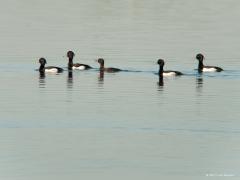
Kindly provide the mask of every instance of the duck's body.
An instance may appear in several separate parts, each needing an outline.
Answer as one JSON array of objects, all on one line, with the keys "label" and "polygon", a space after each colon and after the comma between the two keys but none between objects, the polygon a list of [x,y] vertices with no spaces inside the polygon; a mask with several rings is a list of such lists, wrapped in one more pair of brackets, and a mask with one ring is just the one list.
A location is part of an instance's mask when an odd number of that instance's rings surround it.
[{"label": "duck's body", "polygon": [[163,76],[167,77],[172,76],[179,76],[184,74],[178,71],[175,71],[169,70],[167,71],[163,71]]},{"label": "duck's body", "polygon": [[111,73],[117,72],[121,71],[121,69],[109,67],[110,68],[102,68],[99,70]]},{"label": "duck's body", "polygon": [[93,68],[90,66],[85,64],[77,63],[74,64],[73,61],[73,59],[75,55],[73,51],[68,51],[67,56],[69,58],[68,67],[69,70],[87,70]]},{"label": "duck's body", "polygon": [[60,73],[64,71],[62,68],[54,66],[49,66],[45,67],[45,63],[46,65],[47,63],[45,58],[40,58],[39,61],[40,65],[39,70],[39,72],[43,73],[47,72],[45,73]]},{"label": "duck's body", "polygon": [[223,69],[219,67],[215,66],[205,66],[203,63],[203,61],[205,57],[201,54],[197,54],[196,57],[196,58],[199,62],[198,67],[198,71],[199,73],[206,72],[219,72],[223,71]]},{"label": "duck's body", "polygon": [[45,72],[49,72],[52,73],[50,72],[54,73],[58,73],[63,72],[63,69],[59,67],[52,66],[49,66],[44,68],[45,70]]},{"label": "duck's body", "polygon": [[204,66],[204,68],[203,68],[199,71],[206,72],[219,72],[223,71],[223,69],[219,67],[213,66]]},{"label": "duck's body", "polygon": [[164,70],[163,68],[165,63],[164,60],[160,59],[158,60],[159,68],[159,74],[158,72],[159,76],[165,77],[178,76],[179,76],[184,74],[178,71],[169,70],[165,71]]},{"label": "duck's body", "polygon": [[90,66],[85,64],[75,63],[74,65],[73,63],[72,70],[78,69],[76,70],[87,70],[93,68]]},{"label": "duck's body", "polygon": [[110,68],[105,68],[104,65],[104,59],[100,58],[99,57],[98,62],[100,65],[100,69],[98,70],[111,73],[122,71],[122,70],[118,68],[108,67]]}]

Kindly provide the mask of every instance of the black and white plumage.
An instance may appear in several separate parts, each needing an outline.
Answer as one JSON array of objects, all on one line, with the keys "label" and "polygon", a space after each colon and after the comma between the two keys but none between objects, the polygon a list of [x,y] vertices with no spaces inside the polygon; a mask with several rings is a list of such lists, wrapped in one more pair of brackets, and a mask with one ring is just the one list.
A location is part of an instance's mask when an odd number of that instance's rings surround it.
[{"label": "black and white plumage", "polygon": [[93,68],[90,66],[85,64],[77,63],[74,64],[73,61],[73,59],[75,55],[73,51],[68,51],[67,54],[68,59],[69,57],[68,68],[69,70],[73,70],[77,69],[78,70],[87,70]]},{"label": "black and white plumage", "polygon": [[164,68],[165,63],[163,59],[159,59],[157,63],[159,64],[159,74],[158,72],[159,76],[165,77],[178,76],[182,75],[184,74],[178,71],[169,70],[165,71],[164,72],[163,66]]},{"label": "black and white plumage", "polygon": [[203,63],[203,61],[205,58],[203,54],[200,53],[196,55],[196,58],[199,62],[198,67],[198,71],[199,73],[206,72],[219,72],[223,71],[223,69],[219,67],[215,66],[205,66]]},{"label": "black and white plumage", "polygon": [[104,67],[104,59],[103,58],[99,58],[97,61],[100,65],[100,69],[98,70],[107,72],[112,73],[122,71],[121,69],[111,67],[107,68]]},{"label": "black and white plumage", "polygon": [[44,73],[46,72],[49,73],[47,72],[52,73],[60,73],[64,71],[62,68],[54,66],[49,66],[45,67],[45,64],[47,64],[47,62],[45,58],[40,58],[39,61],[40,65],[39,70],[39,72]]}]

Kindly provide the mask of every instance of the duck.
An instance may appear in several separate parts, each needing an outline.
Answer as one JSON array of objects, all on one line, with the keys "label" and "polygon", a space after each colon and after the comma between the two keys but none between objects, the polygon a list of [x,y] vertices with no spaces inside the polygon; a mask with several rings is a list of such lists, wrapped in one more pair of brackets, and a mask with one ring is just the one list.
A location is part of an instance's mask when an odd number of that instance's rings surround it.
[{"label": "duck", "polygon": [[45,58],[40,58],[39,61],[40,65],[39,70],[40,73],[50,72],[51,73],[60,73],[64,71],[63,69],[59,67],[51,66],[45,67],[45,64],[47,64],[47,62]]},{"label": "duck", "polygon": [[76,63],[74,65],[73,61],[73,57],[74,59],[75,53],[72,51],[68,51],[67,54],[68,60],[69,58],[68,66],[68,70],[76,70],[74,69],[81,70],[85,70],[92,69],[92,67],[88,65],[84,64]]},{"label": "duck", "polygon": [[104,67],[104,59],[103,58],[99,58],[97,61],[100,65],[100,69],[98,70],[107,72],[112,73],[122,71],[121,69],[111,67],[107,68]]},{"label": "duck", "polygon": [[206,72],[219,72],[223,71],[223,69],[219,67],[215,66],[205,66],[203,63],[203,61],[205,58],[203,54],[200,53],[196,55],[196,58],[199,62],[198,67],[198,71],[199,73]]},{"label": "duck", "polygon": [[158,59],[157,63],[159,64],[159,74],[158,72],[159,76],[164,77],[178,76],[183,75],[183,73],[178,71],[174,71],[170,70],[164,71],[163,68],[165,64],[165,63],[163,59]]}]

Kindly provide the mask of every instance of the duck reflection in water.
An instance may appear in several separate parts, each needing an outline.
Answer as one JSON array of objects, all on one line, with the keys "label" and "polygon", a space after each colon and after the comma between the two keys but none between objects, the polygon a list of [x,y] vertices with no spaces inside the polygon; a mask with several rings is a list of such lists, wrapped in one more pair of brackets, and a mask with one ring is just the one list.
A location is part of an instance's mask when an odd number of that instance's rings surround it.
[{"label": "duck reflection in water", "polygon": [[164,85],[164,83],[163,76],[159,75],[159,82],[158,83],[159,87],[163,87]]},{"label": "duck reflection in water", "polygon": [[202,76],[197,76],[196,81],[196,91],[198,95],[201,95],[202,94],[203,86],[203,80]]},{"label": "duck reflection in water", "polygon": [[99,73],[98,80],[99,84],[103,84],[104,82],[104,71],[100,70]]},{"label": "duck reflection in water", "polygon": [[39,72],[39,86],[40,88],[44,88],[45,86],[45,72]]},{"label": "duck reflection in water", "polygon": [[70,70],[68,71],[67,84],[67,88],[71,88],[69,89],[73,88],[73,74],[72,70]]},{"label": "duck reflection in water", "polygon": [[196,87],[198,88],[202,88],[203,86],[203,78],[200,76],[199,75],[196,79]]}]

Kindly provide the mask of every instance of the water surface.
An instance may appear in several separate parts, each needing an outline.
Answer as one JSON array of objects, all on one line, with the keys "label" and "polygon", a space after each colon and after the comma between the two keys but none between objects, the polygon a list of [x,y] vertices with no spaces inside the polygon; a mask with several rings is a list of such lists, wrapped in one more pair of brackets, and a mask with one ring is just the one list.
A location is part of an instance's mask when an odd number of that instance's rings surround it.
[{"label": "water surface", "polygon": [[[11,0],[3,3],[0,9],[1,14],[0,53],[0,116],[0,179],[18,180],[63,179],[160,179],[201,179],[221,176],[238,178],[240,171],[239,140],[240,136],[239,121],[240,115],[239,108],[240,76],[239,29],[240,3],[234,0],[190,1],[161,0],[101,1],[47,1]],[[67,71],[59,75],[47,74],[43,78],[35,69],[39,67],[38,58],[45,57],[50,65],[56,65],[66,68],[67,64],[66,53],[69,49],[76,53],[75,62],[79,61],[98,68],[95,58],[104,57],[106,65],[130,71],[113,74],[106,73],[102,75],[95,69],[88,71],[75,71],[71,74]],[[221,73],[207,73],[199,76],[195,70],[198,64],[194,56],[201,51],[206,57],[206,64],[220,66],[226,70]],[[177,78],[165,78],[159,86],[159,77],[155,74],[158,70],[156,62],[159,57],[165,59],[165,69],[172,69],[181,71],[187,75]]]}]

